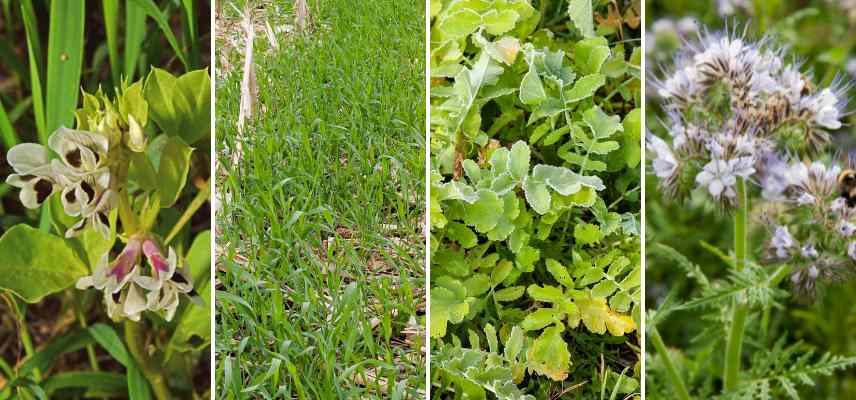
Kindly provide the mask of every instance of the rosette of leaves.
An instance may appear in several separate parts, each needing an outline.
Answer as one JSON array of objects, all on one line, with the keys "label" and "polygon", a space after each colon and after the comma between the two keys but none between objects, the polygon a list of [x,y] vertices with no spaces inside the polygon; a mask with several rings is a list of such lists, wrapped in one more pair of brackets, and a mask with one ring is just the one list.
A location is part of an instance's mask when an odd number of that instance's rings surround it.
[{"label": "rosette of leaves", "polygon": [[[608,32],[595,35],[591,2],[575,1],[570,5],[535,8],[526,0],[475,1],[432,1],[431,58],[431,186],[430,197],[431,253],[430,336],[454,348],[467,339],[471,350],[478,348],[471,333],[495,325],[504,339],[515,329],[527,344],[519,359],[514,383],[568,380],[574,361],[569,339],[575,329],[594,336],[621,337],[612,343],[624,343],[639,324],[632,316],[639,299],[640,261],[637,223],[641,114],[634,106],[639,97],[639,50],[625,51],[624,44],[609,44]],[[553,33],[547,16],[572,29]]]}]

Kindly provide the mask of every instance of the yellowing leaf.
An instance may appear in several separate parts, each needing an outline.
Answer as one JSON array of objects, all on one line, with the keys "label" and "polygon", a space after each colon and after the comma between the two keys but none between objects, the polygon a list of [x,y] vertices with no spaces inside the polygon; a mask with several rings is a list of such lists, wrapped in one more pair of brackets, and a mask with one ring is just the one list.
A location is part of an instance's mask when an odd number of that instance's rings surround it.
[{"label": "yellowing leaf", "polygon": [[588,330],[594,333],[603,334],[607,331],[614,336],[622,336],[635,330],[636,326],[633,320],[628,316],[617,313],[611,310],[607,304],[605,299],[596,298],[592,298],[588,295],[583,295],[574,298],[574,303],[577,307],[577,313],[569,314],[568,319],[569,326],[574,327],[578,326],[581,320]]},{"label": "yellowing leaf", "polygon": [[561,335],[564,329],[560,323],[544,330],[542,334],[533,342],[532,346],[527,353],[527,358],[530,368],[539,374],[544,375],[555,381],[564,381],[568,376],[568,372],[570,365],[570,354],[568,350],[567,345]]}]

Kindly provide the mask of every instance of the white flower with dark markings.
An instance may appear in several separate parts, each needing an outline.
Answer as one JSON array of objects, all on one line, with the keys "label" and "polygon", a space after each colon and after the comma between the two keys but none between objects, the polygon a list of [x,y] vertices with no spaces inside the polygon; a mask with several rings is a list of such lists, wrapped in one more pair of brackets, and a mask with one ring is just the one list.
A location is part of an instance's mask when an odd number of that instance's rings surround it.
[{"label": "white flower with dark markings", "polygon": [[38,208],[53,192],[61,187],[59,180],[60,176],[54,169],[50,161],[50,152],[43,146],[32,143],[24,143],[15,146],[8,151],[7,158],[8,162],[16,173],[7,176],[6,183],[21,190],[19,197],[24,206],[31,209]]},{"label": "white flower with dark markings", "polygon": [[[181,294],[186,295],[197,304],[201,304],[201,299],[195,290],[187,272],[180,267],[180,260],[173,248],[169,248],[169,256],[165,259],[157,242],[150,238],[133,237],[128,242],[122,252],[112,263],[108,263],[109,253],[104,255],[91,276],[87,276],[78,280],[76,287],[80,289],[94,288],[103,292],[103,299],[110,317],[117,320],[123,318],[139,321],[142,312],[146,310],[159,313],[168,321],[172,319],[179,304]],[[151,269],[145,270],[139,265],[144,255]]]},{"label": "white flower with dark markings", "polygon": [[[57,170],[65,170],[67,175],[73,175],[84,176],[95,172],[106,165],[109,148],[108,138],[98,133],[76,130],[61,127],[51,135],[48,141],[49,147],[60,156],[61,166],[57,166]],[[60,161],[53,161],[58,164]]]},{"label": "white flower with dark markings", "polygon": [[180,265],[179,259],[173,248],[169,247],[169,256],[165,259],[159,246],[154,240],[148,239],[143,244],[143,251],[152,269],[152,277],[148,277],[143,285],[149,292],[147,296],[147,310],[161,313],[167,321],[171,320],[180,302],[180,294],[185,294],[198,303],[200,299],[194,288],[188,273]]},{"label": "white flower with dark markings", "polygon": [[[60,198],[65,214],[82,218],[66,232],[66,237],[75,236],[88,226],[92,227],[107,237],[110,231],[108,214],[115,206],[114,195],[110,186],[112,176],[108,165],[109,141],[105,136],[99,133],[68,129],[61,127],[48,138],[49,148],[33,143],[19,144],[9,150],[8,159],[15,172],[7,178],[7,183],[21,189],[20,199],[27,208],[38,208],[52,193],[61,192]],[[50,160],[50,150],[58,155],[59,159]]]}]

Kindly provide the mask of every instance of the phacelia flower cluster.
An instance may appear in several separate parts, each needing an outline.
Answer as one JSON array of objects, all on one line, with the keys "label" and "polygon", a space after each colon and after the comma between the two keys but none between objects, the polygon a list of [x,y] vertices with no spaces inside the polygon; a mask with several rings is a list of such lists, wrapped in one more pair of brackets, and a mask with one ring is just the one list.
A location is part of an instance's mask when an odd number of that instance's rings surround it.
[{"label": "phacelia flower cluster", "polygon": [[[172,319],[180,302],[180,295],[185,295],[198,304],[201,300],[194,288],[188,271],[181,265],[174,249],[169,247],[168,256],[164,256],[160,245],[152,238],[133,237],[127,243],[124,249],[114,260],[109,261],[109,252],[103,256],[91,276],[87,276],[78,280],[76,287],[82,290],[93,288],[103,292],[103,300],[111,319],[118,320],[125,318],[139,322],[142,312],[148,310],[159,314],[168,321]],[[142,261],[147,261],[148,267],[143,266]]]},{"label": "phacelia flower cluster", "polygon": [[655,83],[665,116],[662,123],[669,136],[667,141],[650,133],[646,135],[647,146],[652,155],[654,172],[660,179],[661,190],[678,198],[695,189],[702,189],[723,206],[734,206],[737,200],[735,186],[738,179],[753,181],[761,171],[767,158],[781,153],[804,152],[818,149],[829,141],[828,131],[840,128],[844,105],[844,87],[839,84],[824,88],[814,88],[810,76],[800,71],[800,65],[786,63],[783,49],[772,45],[768,39],[753,43],[746,40],[745,35],[731,31],[724,33],[704,33],[695,42],[688,42],[678,55],[672,71],[665,72],[666,78]]},{"label": "phacelia flower cluster", "polygon": [[770,239],[766,245],[766,257],[768,261],[791,266],[792,270],[790,278],[796,292],[804,299],[814,299],[819,283],[836,283],[856,271],[856,209],[847,205],[847,199],[841,196],[838,180],[842,168],[836,165],[828,165],[822,162],[795,162],[788,164],[779,160],[771,160],[776,164],[762,180],[763,196],[772,202],[764,218],[771,232]]}]

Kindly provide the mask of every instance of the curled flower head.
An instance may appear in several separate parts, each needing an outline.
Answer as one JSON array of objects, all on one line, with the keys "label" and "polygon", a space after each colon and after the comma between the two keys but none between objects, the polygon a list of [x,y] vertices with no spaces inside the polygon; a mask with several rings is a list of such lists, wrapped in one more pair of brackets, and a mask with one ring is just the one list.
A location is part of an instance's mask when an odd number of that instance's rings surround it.
[{"label": "curled flower head", "polygon": [[[785,183],[775,185],[777,196],[771,196],[774,214],[771,219],[773,233],[767,245],[768,260],[777,263],[786,263],[793,268],[791,280],[795,295],[802,299],[810,300],[815,298],[819,290],[828,285],[838,283],[856,271],[856,242],[852,239],[856,231],[856,210],[848,206],[837,189],[836,182],[840,168],[820,162],[797,162],[788,165],[777,179]],[[774,191],[771,187],[764,190]]]}]

